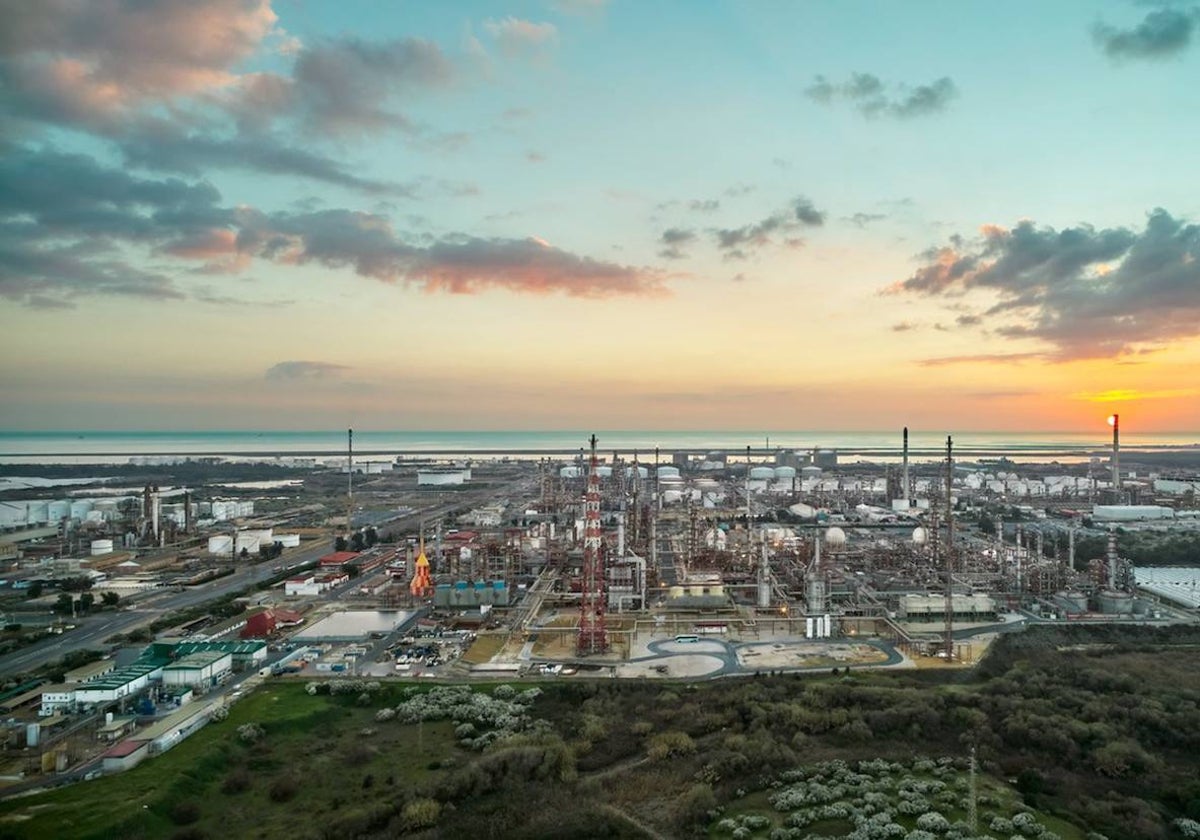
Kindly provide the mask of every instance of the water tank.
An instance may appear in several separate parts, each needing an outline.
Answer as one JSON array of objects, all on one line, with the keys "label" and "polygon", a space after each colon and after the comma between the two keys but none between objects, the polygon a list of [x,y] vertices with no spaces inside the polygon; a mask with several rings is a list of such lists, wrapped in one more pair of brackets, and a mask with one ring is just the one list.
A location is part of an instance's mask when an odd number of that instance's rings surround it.
[{"label": "water tank", "polygon": [[1064,608],[1067,612],[1077,614],[1087,612],[1087,596],[1079,592],[1069,592],[1065,591],[1057,594],[1056,599]]},{"label": "water tank", "polygon": [[98,556],[112,553],[114,550],[114,543],[112,539],[97,539],[90,542],[90,556]]},{"label": "water tank", "polygon": [[91,500],[76,500],[70,503],[69,511],[71,518],[78,519],[84,519],[92,509],[93,504]]},{"label": "water tank", "polygon": [[837,547],[844,546],[847,541],[846,533],[839,527],[833,526],[826,531],[825,538],[826,545],[833,547]]},{"label": "water tank", "polygon": [[928,539],[926,530],[922,527],[916,527],[912,533],[912,540],[915,545],[924,545]]},{"label": "water tank", "polygon": [[685,596],[685,587],[676,585],[669,588],[668,598],[673,599],[677,599]]},{"label": "water tank", "polygon": [[572,466],[565,466],[560,469],[559,474],[561,478],[577,478],[581,476],[581,471],[578,467]]},{"label": "water tank", "polygon": [[27,724],[26,729],[26,745],[29,747],[38,747],[40,740],[40,724],[35,722]]},{"label": "water tank", "polygon": [[680,478],[680,471],[677,467],[668,465],[657,467],[657,475],[660,480],[667,478]]},{"label": "water tank", "polygon": [[1133,597],[1127,593],[1115,591],[1102,591],[1097,597],[1098,606],[1101,613],[1111,615],[1129,615],[1133,613]]},{"label": "water tank", "polygon": [[635,476],[642,479],[648,478],[649,471],[646,467],[638,465],[636,468],[632,465],[626,467],[626,475],[631,478]]},{"label": "water tank", "polygon": [[257,553],[260,549],[261,541],[257,534],[246,532],[238,532],[234,546],[236,554],[240,554],[244,550],[251,554]]},{"label": "water tank", "polygon": [[277,536],[277,540],[284,548],[297,547],[300,545],[300,534],[282,534]]},{"label": "water tank", "polygon": [[48,520],[51,522],[57,522],[70,514],[70,502],[63,500],[50,501],[47,507],[48,511]]},{"label": "water tank", "polygon": [[215,535],[208,538],[208,553],[219,555],[226,555],[231,553],[233,545],[233,538],[229,535]]},{"label": "water tank", "polygon": [[782,466],[774,468],[774,477],[778,480],[789,480],[797,476],[797,471],[795,467],[789,466]]},{"label": "water tank", "polygon": [[772,480],[775,476],[775,470],[773,467],[757,466],[750,469],[749,477],[754,480]]},{"label": "water tank", "polygon": [[49,522],[49,503],[45,501],[31,501],[27,503],[27,524],[40,524]]},{"label": "water tank", "polygon": [[664,504],[671,504],[680,502],[683,498],[683,492],[679,490],[667,490],[662,493],[662,500]]}]

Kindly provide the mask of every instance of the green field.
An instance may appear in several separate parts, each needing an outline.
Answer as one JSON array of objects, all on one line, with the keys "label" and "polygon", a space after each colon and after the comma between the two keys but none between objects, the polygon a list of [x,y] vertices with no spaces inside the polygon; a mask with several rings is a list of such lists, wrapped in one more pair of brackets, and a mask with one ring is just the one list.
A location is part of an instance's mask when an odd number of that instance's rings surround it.
[{"label": "green field", "polygon": [[[769,676],[707,682],[568,679],[512,685],[442,686],[335,681],[344,694],[308,693],[318,684],[273,680],[236,704],[227,720],[212,723],[173,750],[123,774],[0,803],[0,838],[286,838],[293,840],[411,836],[481,838],[697,837],[778,840],[810,837],[919,836],[920,823],[958,825],[931,835],[939,840],[972,836],[1009,840],[1006,821],[1025,821],[1024,838],[1177,840],[1200,818],[1200,652],[1196,629],[1099,631],[1076,628],[1005,635],[976,670]],[[978,758],[976,832],[967,832],[967,759],[973,746]]]}]

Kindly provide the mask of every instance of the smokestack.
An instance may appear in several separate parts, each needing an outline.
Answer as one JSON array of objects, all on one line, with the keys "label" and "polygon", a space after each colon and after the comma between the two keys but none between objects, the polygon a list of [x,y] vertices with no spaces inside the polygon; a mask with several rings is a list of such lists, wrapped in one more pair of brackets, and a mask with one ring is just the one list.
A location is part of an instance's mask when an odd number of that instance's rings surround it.
[{"label": "smokestack", "polygon": [[1113,429],[1112,458],[1112,481],[1117,504],[1121,502],[1121,481],[1119,465],[1119,414],[1113,414],[1111,420]]},{"label": "smokestack", "polygon": [[193,530],[193,521],[191,497],[190,492],[185,492],[183,497],[185,518],[184,527],[185,534],[191,534]]},{"label": "smokestack", "polygon": [[904,500],[906,509],[909,505],[910,499],[909,466],[908,457],[908,427],[904,427],[903,432],[903,457],[902,480],[902,492],[901,496]]}]

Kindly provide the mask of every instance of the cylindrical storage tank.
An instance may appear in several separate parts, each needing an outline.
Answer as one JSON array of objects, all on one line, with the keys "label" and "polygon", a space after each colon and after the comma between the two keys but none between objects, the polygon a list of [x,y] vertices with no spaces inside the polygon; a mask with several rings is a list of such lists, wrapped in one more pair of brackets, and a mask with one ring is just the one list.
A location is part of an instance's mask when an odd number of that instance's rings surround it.
[{"label": "cylindrical storage tank", "polygon": [[239,554],[244,550],[251,554],[257,553],[260,550],[261,542],[257,535],[242,532],[237,534],[235,546],[235,551]]},{"label": "cylindrical storage tank", "polygon": [[26,729],[26,746],[31,747],[38,747],[40,740],[40,724],[35,722],[27,724]]},{"label": "cylindrical storage tank", "polygon": [[648,478],[649,472],[647,468],[639,465],[636,468],[631,465],[626,468],[626,475],[631,478],[635,476],[642,479]]},{"label": "cylindrical storage tank", "polygon": [[749,476],[751,479],[764,480],[768,480],[773,479],[775,475],[775,471],[773,467],[761,466],[751,467]]},{"label": "cylindrical storage tank", "polygon": [[284,548],[297,547],[300,545],[300,534],[282,534],[277,536],[277,540]]},{"label": "cylindrical storage tank", "polygon": [[683,498],[683,492],[679,490],[667,490],[662,493],[662,499],[664,504],[671,504],[680,502]]},{"label": "cylindrical storage tank", "polygon": [[680,478],[680,471],[677,467],[668,465],[666,465],[657,467],[657,476],[660,480],[667,478]]},{"label": "cylindrical storage tank", "polygon": [[69,502],[64,500],[56,500],[48,503],[48,521],[53,522],[57,522],[70,514],[71,506]]},{"label": "cylindrical storage tank", "polygon": [[725,595],[724,584],[713,584],[709,590],[709,594],[713,596],[722,597]]},{"label": "cylindrical storage tank", "polygon": [[812,617],[808,617],[805,619],[806,623],[806,638],[810,639],[814,637],[814,620]]},{"label": "cylindrical storage tank", "polygon": [[112,553],[114,550],[114,543],[112,539],[97,539],[90,542],[90,556],[98,556]]},{"label": "cylindrical storage tank", "polygon": [[218,555],[226,555],[231,553],[233,546],[233,538],[229,535],[215,535],[208,538],[208,553]]},{"label": "cylindrical storage tank", "polygon": [[32,501],[27,503],[27,524],[40,524],[49,522],[49,503],[46,501]]},{"label": "cylindrical storage tank", "polygon": [[98,510],[92,510],[87,513],[84,520],[89,523],[101,523],[104,521],[105,517],[103,512]]},{"label": "cylindrical storage tank", "polygon": [[705,587],[698,585],[692,585],[687,587],[687,592],[690,597],[703,597],[705,594]]},{"label": "cylindrical storage tank", "polygon": [[847,541],[846,533],[839,527],[833,526],[826,531],[825,538],[826,545],[834,548],[844,546]]},{"label": "cylindrical storage tank", "polygon": [[573,466],[565,466],[560,469],[559,474],[561,478],[579,478],[581,474],[580,468]]},{"label": "cylindrical storage tank", "polygon": [[778,480],[789,480],[797,476],[797,471],[795,467],[789,466],[779,466],[774,469],[774,477]]},{"label": "cylindrical storage tank", "polygon": [[1077,592],[1059,592],[1056,597],[1068,612],[1075,613],[1083,613],[1087,611],[1087,598],[1085,594]]},{"label": "cylindrical storage tank", "polygon": [[670,587],[668,597],[671,599],[676,599],[684,597],[685,593],[685,587],[676,585]]},{"label": "cylindrical storage tank", "polygon": [[1112,591],[1103,591],[1098,596],[1098,605],[1101,613],[1113,615],[1129,615],[1133,613],[1133,597],[1127,593]]},{"label": "cylindrical storage tank", "polygon": [[597,466],[596,471],[597,475],[602,478],[607,478],[611,477],[612,473],[612,466]]},{"label": "cylindrical storage tank", "polygon": [[69,507],[70,517],[74,519],[83,519],[92,509],[93,504],[91,500],[76,500],[71,502]]},{"label": "cylindrical storage tank", "polygon": [[760,609],[766,609],[770,607],[770,600],[771,592],[769,583],[758,583],[757,592],[757,607]]},{"label": "cylindrical storage tank", "polygon": [[912,540],[915,545],[924,545],[927,541],[927,531],[922,527],[916,527],[912,533]]},{"label": "cylindrical storage tank", "polygon": [[830,613],[823,616],[823,637],[828,638],[832,636],[832,621]]}]

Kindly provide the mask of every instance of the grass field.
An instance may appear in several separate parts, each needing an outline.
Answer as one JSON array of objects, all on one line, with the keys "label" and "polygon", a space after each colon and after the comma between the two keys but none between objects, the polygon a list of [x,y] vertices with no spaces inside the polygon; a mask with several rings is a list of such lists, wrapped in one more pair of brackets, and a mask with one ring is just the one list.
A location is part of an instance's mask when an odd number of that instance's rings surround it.
[{"label": "grass field", "polygon": [[[407,727],[375,723],[374,713],[381,703],[360,709],[345,697],[308,696],[302,684],[280,684],[263,688],[236,704],[227,720],[209,726],[164,755],[149,760],[131,771],[32,797],[0,803],[0,837],[97,839],[170,837],[185,826],[192,837],[259,837],[312,836],[313,820],[371,811],[381,793],[426,779],[435,772],[428,768],[458,753],[449,721]],[[266,733],[252,744],[238,737],[239,725],[256,722]]]}]

